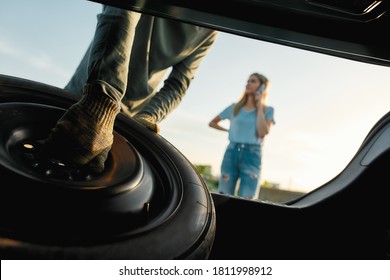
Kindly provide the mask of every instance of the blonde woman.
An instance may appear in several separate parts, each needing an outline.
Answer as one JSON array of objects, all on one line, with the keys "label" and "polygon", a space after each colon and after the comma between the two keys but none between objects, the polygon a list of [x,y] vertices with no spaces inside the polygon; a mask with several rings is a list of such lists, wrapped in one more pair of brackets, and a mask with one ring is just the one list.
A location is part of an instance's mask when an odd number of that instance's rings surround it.
[{"label": "blonde woman", "polygon": [[[265,137],[270,131],[272,125],[275,124],[274,117],[274,108],[266,105],[269,82],[266,77],[258,73],[254,73],[249,76],[243,95],[237,103],[233,103],[210,121],[209,126],[219,130],[228,132],[229,143],[226,149],[221,166],[221,173],[218,190],[219,192],[231,195],[235,195],[236,186],[238,179],[240,182],[237,194],[242,197],[253,198],[255,197],[260,180],[261,160],[261,151],[262,143]],[[227,118],[230,122],[229,130],[219,125],[219,123]]]}]

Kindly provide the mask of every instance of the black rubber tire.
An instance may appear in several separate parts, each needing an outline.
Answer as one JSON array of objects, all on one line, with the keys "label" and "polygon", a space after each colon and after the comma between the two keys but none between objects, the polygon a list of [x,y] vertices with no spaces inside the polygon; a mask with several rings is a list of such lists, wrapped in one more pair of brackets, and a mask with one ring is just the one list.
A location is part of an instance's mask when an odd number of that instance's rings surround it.
[{"label": "black rubber tire", "polygon": [[[134,191],[119,191],[106,195],[105,193],[122,188],[123,180],[110,180],[109,176],[125,176],[123,170],[116,171],[126,165],[116,161],[120,156],[116,155],[113,147],[110,171],[93,181],[93,188],[89,188],[91,184],[88,180],[73,182],[43,177],[34,173],[14,159],[10,145],[9,135],[16,132],[0,127],[0,138],[2,147],[0,165],[0,213],[0,253],[1,259],[208,259],[214,240],[216,227],[214,203],[208,189],[200,175],[186,157],[164,138],[121,114],[117,118],[115,126],[115,139],[123,139],[132,148],[126,148],[131,153],[139,154],[146,170],[142,177],[152,176],[136,191],[150,200],[153,209],[146,211],[140,206],[130,214],[127,213],[134,201]],[[0,75],[0,106],[7,108],[3,113],[17,107],[27,115],[36,112],[37,108],[44,113],[54,111],[59,116],[78,99],[63,89],[15,77]],[[51,127],[57,119],[49,119],[45,116],[39,118],[39,122],[45,122],[46,127]],[[101,189],[97,195],[95,186],[100,184]],[[38,127],[26,121],[26,126]],[[151,181],[155,185],[151,191],[149,184]]]}]

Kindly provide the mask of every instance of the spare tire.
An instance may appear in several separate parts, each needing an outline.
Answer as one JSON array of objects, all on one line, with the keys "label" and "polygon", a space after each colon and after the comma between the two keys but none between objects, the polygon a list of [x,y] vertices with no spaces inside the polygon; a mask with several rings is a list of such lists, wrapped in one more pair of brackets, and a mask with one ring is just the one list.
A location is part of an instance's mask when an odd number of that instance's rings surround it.
[{"label": "spare tire", "polygon": [[42,144],[39,140],[44,139],[66,109],[77,100],[71,93],[59,88],[19,78],[0,75],[0,173],[2,180],[0,191],[0,250],[1,259],[208,259],[215,236],[215,210],[209,190],[200,175],[186,157],[164,138],[122,114],[118,115],[115,125],[114,141],[104,173],[97,175],[87,174],[81,170],[71,169],[55,163],[49,165],[40,161],[39,152]]}]

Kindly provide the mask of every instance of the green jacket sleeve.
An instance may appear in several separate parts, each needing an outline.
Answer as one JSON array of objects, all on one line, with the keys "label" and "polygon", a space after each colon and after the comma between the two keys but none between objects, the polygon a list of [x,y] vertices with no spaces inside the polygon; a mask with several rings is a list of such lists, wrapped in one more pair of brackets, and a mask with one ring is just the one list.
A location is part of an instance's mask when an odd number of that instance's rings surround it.
[{"label": "green jacket sleeve", "polygon": [[194,50],[191,54],[181,61],[173,66],[171,72],[161,88],[151,99],[150,102],[137,114],[146,114],[152,116],[155,122],[158,123],[165,119],[168,114],[178,106],[190,85],[201,62],[206,55],[217,38],[218,33],[217,31],[210,30],[209,35],[199,47]]}]

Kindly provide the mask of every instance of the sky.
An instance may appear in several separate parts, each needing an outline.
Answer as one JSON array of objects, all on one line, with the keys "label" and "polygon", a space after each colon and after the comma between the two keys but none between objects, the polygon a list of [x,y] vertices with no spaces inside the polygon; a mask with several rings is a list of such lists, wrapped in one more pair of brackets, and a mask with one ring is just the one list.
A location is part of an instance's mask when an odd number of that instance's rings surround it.
[{"label": "sky", "polygon": [[[279,184],[281,188],[308,192],[324,184],[339,174],[354,156],[365,137],[378,120],[389,111],[390,97],[390,68],[353,61],[224,33],[220,33],[215,43],[203,61],[180,106],[161,123],[161,136],[171,143],[193,163],[211,165],[213,174],[218,176],[222,157],[228,142],[227,133],[210,128],[207,123],[227,106],[239,99],[252,72],[259,72],[270,79],[268,105],[275,108],[275,123],[263,144],[261,180]],[[96,15],[102,10],[99,3],[82,0],[0,0],[0,74],[15,76],[49,84],[60,88],[64,87],[76,68],[93,36],[96,24]]]}]

